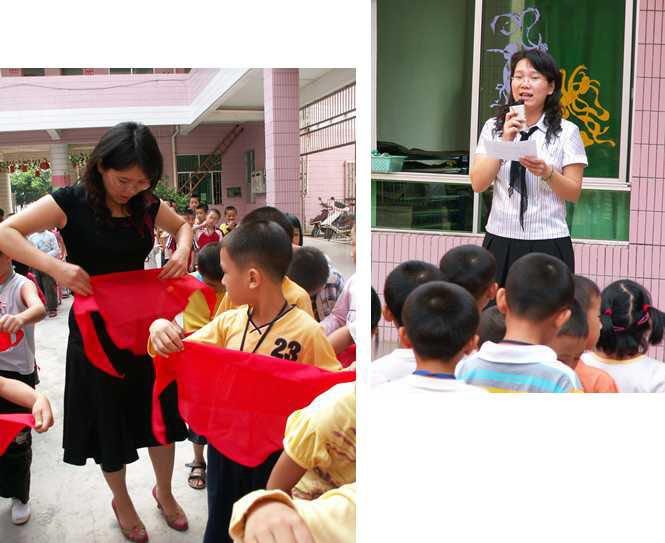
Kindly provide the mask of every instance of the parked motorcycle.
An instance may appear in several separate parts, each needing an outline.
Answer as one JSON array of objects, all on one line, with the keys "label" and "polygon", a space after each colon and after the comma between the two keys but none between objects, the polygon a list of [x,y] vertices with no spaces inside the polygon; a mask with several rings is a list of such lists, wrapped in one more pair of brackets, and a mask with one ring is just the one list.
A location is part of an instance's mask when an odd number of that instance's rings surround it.
[{"label": "parked motorcycle", "polygon": [[319,204],[322,208],[319,214],[315,217],[310,220],[309,223],[312,227],[311,236],[316,237],[323,234],[321,227],[322,222],[326,220],[334,206],[335,199],[332,196],[329,201],[325,202],[319,196]]}]

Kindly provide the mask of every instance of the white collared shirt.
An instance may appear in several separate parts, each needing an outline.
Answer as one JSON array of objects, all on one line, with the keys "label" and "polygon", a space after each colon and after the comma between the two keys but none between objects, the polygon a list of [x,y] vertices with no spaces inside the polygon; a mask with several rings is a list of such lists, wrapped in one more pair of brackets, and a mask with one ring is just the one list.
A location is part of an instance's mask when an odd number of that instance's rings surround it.
[{"label": "white collared shirt", "polygon": [[[562,238],[570,235],[566,220],[566,208],[565,201],[555,194],[549,185],[539,177],[526,170],[526,179],[528,199],[528,206],[524,214],[524,230],[520,224],[519,213],[521,195],[515,190],[510,198],[508,194],[511,161],[506,161],[502,165],[493,184],[493,195],[491,212],[485,230],[494,235],[508,238],[533,240]],[[539,128],[528,138],[537,142],[538,156],[560,173],[565,166],[572,164],[589,165],[577,125],[564,119],[561,120],[561,131],[547,144],[545,139],[547,129],[543,115],[535,125]],[[500,141],[501,136],[493,133],[496,119],[492,118],[485,123],[476,150],[476,155],[486,155],[486,141]],[[521,139],[518,133],[516,141]]]},{"label": "white collared shirt", "polygon": [[372,362],[370,366],[370,384],[380,384],[402,378],[411,374],[416,370],[416,361],[414,353],[412,349],[397,348],[390,353]]},{"label": "white collared shirt", "polygon": [[620,393],[632,393],[665,392],[665,363],[643,355],[626,360],[613,360],[601,358],[594,353],[588,351],[583,354],[581,358],[584,363],[607,372],[614,380]]}]

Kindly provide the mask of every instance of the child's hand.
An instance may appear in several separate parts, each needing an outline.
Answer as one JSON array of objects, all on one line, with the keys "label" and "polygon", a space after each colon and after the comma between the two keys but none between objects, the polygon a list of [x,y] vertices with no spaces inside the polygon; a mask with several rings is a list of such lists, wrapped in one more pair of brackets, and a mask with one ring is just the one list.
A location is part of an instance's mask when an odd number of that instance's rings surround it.
[{"label": "child's hand", "polygon": [[53,416],[50,404],[47,398],[41,394],[37,393],[37,399],[33,405],[32,412],[35,419],[35,430],[39,433],[47,431],[54,423]]},{"label": "child's hand", "polygon": [[266,501],[258,504],[255,508],[251,509],[246,521],[244,541],[260,543],[314,543],[314,540],[307,526],[297,512],[289,506],[278,502]]},{"label": "child's hand", "polygon": [[22,318],[18,315],[13,315],[5,314],[0,317],[0,332],[4,332],[8,333],[13,334],[19,331],[25,324]]},{"label": "child's hand", "polygon": [[182,340],[184,333],[182,329],[177,325],[166,319],[158,319],[151,324],[150,329],[150,340],[157,354],[167,357],[171,353],[182,351],[184,347]]}]

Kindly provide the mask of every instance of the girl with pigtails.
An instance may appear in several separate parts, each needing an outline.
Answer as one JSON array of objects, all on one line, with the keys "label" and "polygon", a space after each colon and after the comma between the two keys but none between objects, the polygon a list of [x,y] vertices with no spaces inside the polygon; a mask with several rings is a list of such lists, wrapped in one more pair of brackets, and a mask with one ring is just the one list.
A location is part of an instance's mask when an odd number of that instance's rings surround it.
[{"label": "girl with pigtails", "polygon": [[581,357],[584,363],[606,371],[616,382],[619,392],[665,392],[665,363],[647,356],[649,345],[657,345],[662,342],[665,324],[665,314],[653,306],[650,294],[644,287],[633,281],[625,279],[614,282],[602,291],[600,312],[602,327],[597,345],[593,352],[587,352]]}]

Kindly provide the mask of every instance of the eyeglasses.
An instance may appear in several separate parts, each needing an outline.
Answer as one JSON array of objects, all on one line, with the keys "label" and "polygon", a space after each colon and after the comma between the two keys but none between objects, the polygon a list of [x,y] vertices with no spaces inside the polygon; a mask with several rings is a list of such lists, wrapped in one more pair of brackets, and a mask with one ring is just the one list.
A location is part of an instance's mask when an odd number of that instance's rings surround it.
[{"label": "eyeglasses", "polygon": [[515,76],[511,77],[511,80],[519,84],[523,82],[528,81],[532,83],[538,83],[544,80],[544,77],[539,75],[534,75],[536,76]]}]

